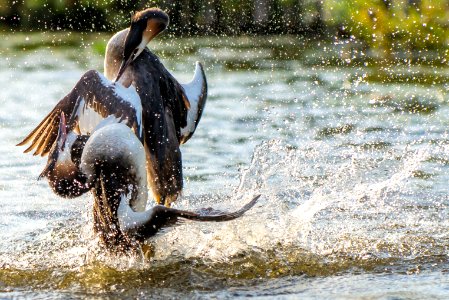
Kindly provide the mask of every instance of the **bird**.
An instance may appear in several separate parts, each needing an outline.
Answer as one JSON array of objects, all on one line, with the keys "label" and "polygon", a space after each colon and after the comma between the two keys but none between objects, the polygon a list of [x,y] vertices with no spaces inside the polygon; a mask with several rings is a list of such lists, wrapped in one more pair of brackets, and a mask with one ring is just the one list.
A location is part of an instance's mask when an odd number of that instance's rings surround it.
[{"label": "bird", "polygon": [[[94,70],[86,72],[71,92],[59,102],[37,127],[28,134],[18,145],[31,144],[24,152],[35,150],[34,155],[47,156],[56,139],[61,111],[69,117],[68,126],[76,129],[79,134],[87,134],[103,119],[113,116],[121,122],[128,117],[133,118],[127,120],[135,130],[145,149],[148,185],[156,202],[169,207],[179,196],[183,187],[181,145],[187,142],[194,133],[201,118],[207,99],[207,81],[202,64],[197,62],[193,79],[190,83],[180,84],[163,65],[157,56],[147,48],[148,43],[169,25],[169,17],[165,12],[157,8],[149,8],[134,14],[131,19],[131,26],[115,34],[107,43],[104,65],[105,76]],[[103,97],[101,92],[106,86],[110,92],[113,85],[121,85],[123,91],[133,94],[131,101],[108,101],[114,97]],[[141,109],[141,120],[139,113],[136,109]],[[117,103],[122,103],[117,108]],[[135,97],[136,93],[140,101]]]},{"label": "bird", "polygon": [[94,230],[99,236],[106,249],[115,252],[123,252],[138,251],[145,240],[159,233],[161,229],[176,225],[183,219],[195,221],[221,222],[233,220],[241,216],[256,204],[260,195],[255,197],[240,209],[234,212],[226,213],[211,209],[202,209],[198,212],[187,211],[158,205],[146,209],[148,197],[145,164],[146,156],[144,147],[132,128],[124,123],[99,123],[90,135],[80,135],[67,127],[65,115],[62,111],[56,140],[49,154],[47,164],[40,177],[46,177],[57,195],[65,197],[76,197],[91,190],[94,197]]}]

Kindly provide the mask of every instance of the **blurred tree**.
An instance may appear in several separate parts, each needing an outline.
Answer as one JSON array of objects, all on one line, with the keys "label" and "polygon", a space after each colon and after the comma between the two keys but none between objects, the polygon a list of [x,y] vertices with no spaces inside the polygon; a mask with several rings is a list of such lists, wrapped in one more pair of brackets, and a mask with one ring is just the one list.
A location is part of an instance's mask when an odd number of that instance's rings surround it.
[{"label": "blurred tree", "polygon": [[304,18],[304,0],[291,0],[289,1],[284,1],[283,4],[283,14],[282,12],[283,21],[286,27],[286,32],[295,34],[304,33],[305,29]]},{"label": "blurred tree", "polygon": [[21,25],[22,21],[21,13],[24,3],[23,1],[13,0],[9,0],[8,3],[7,8],[8,6],[9,10],[4,20],[5,20],[6,25],[12,27],[18,27]]},{"label": "blurred tree", "polygon": [[349,1],[325,0],[326,21],[328,28],[343,28],[345,32],[364,42],[370,47],[378,50],[386,56],[395,51],[447,48],[449,36],[449,0],[423,0],[393,1],[359,0]]},{"label": "blurred tree", "polygon": [[269,18],[269,16],[270,0],[254,0],[254,2],[253,19],[255,24],[262,27],[267,25]]},{"label": "blurred tree", "polygon": [[411,7],[419,11],[421,6],[421,0],[408,0],[408,4],[410,8]]},{"label": "blurred tree", "polygon": [[88,31],[114,31],[128,26],[130,13],[147,7],[158,6],[167,11],[171,17],[170,33],[179,35],[200,34],[280,34],[284,33],[318,35],[325,34],[343,37],[353,37],[363,42],[368,46],[387,54],[398,49],[449,48],[449,0],[165,0],[138,1],[128,0],[115,1],[111,0],[0,0],[0,20],[6,27],[28,30],[58,30],[62,29]]},{"label": "blurred tree", "polygon": [[320,34],[324,33],[325,28],[323,12],[323,2],[318,0],[319,1],[315,1],[315,14],[310,25],[310,27],[314,33]]},{"label": "blurred tree", "polygon": [[386,9],[390,9],[392,5],[392,1],[394,0],[382,0],[383,4],[384,4]]},{"label": "blurred tree", "polygon": [[212,24],[214,24],[212,28],[215,33],[219,33],[223,31],[222,21],[223,19],[223,10],[222,5],[220,0],[214,0],[213,3],[213,5],[215,13],[215,22]]}]

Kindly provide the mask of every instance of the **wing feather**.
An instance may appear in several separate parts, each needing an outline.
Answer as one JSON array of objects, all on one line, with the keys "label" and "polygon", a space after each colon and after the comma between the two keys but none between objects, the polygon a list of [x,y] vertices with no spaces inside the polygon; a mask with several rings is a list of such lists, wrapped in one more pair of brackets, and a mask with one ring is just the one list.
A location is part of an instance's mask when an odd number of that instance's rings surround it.
[{"label": "wing feather", "polygon": [[[24,151],[25,153],[29,152],[34,149],[37,149],[33,155],[46,155],[50,150],[57,136],[58,127],[60,120],[60,115],[63,111],[67,116],[72,112],[75,102],[73,98],[74,90],[72,90],[69,94],[59,101],[58,103],[54,108],[40,123],[31,133],[27,135],[24,140],[16,145],[21,146],[27,144],[31,141],[31,145]],[[40,141],[44,140],[44,144],[40,146]]]},{"label": "wing feather", "polygon": [[194,133],[198,125],[200,120],[206,103],[207,97],[207,82],[203,67],[201,63],[197,62],[195,71],[194,76],[191,82],[182,85],[187,100],[183,101],[188,102],[187,109],[188,107],[187,118],[187,122],[186,126],[181,128],[181,134],[180,143],[183,144],[189,140]]},{"label": "wing feather", "polygon": [[55,136],[56,131],[52,130],[52,128],[49,128],[47,132],[49,133],[47,135],[46,133],[46,138],[42,140],[38,147],[39,148],[35,151],[38,153],[40,153],[41,156],[45,156],[49,151],[48,145],[51,145],[50,141],[53,140],[54,140],[58,137]]},{"label": "wing feather", "polygon": [[51,138],[52,134],[52,128],[55,124],[56,115],[55,117],[54,115],[43,131],[39,140],[37,144],[36,142],[36,150],[34,154],[34,155],[38,155],[43,153],[47,145],[49,139]]},{"label": "wing feather", "polygon": [[98,113],[103,119],[113,115],[121,121],[125,121],[128,126],[134,129],[136,134],[142,142],[144,137],[138,132],[142,132],[141,128],[142,124],[142,107],[139,95],[137,93],[133,87],[125,88],[118,83],[113,83],[108,80],[102,75],[96,71],[88,71],[90,72],[87,77],[90,79],[83,82],[83,93],[78,101],[84,100],[83,110],[91,109]]},{"label": "wing feather", "polygon": [[38,135],[47,125],[47,124],[52,116],[53,116],[53,109],[38,125],[38,126],[31,131],[21,142],[16,145],[17,146],[22,146],[28,143]]},{"label": "wing feather", "polygon": [[[53,110],[40,122],[38,126],[29,133],[17,146],[30,145],[24,152],[26,153],[35,150],[34,155],[47,155],[56,139],[57,135],[61,112],[68,116],[68,120],[67,125],[70,130],[79,128],[79,122],[85,121],[80,114],[90,109],[94,111],[103,118],[113,115],[120,120],[125,120],[129,126],[133,128],[141,141],[143,141],[142,118],[142,109],[139,96],[135,90],[130,90],[113,84],[96,71],[92,70],[85,73],[77,83],[70,93],[60,100]],[[80,105],[84,101],[82,109],[78,109]],[[90,116],[91,121],[97,121]]]},{"label": "wing feather", "polygon": [[[54,121],[55,115],[51,115],[49,116],[48,117],[47,122],[34,134],[33,139],[29,148],[28,148],[24,151],[25,153],[29,152],[38,147],[39,143],[41,140],[43,136],[44,133],[48,131],[48,129]],[[35,153],[32,155],[37,155],[40,153]]]}]

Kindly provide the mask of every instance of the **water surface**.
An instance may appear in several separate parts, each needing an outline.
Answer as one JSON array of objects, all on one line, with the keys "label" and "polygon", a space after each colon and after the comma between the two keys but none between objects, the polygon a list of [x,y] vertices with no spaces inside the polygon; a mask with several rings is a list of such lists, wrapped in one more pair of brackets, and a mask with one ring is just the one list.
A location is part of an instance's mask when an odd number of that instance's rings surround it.
[{"label": "water surface", "polygon": [[103,252],[92,230],[92,198],[88,195],[72,200],[60,199],[52,193],[46,182],[36,180],[45,163],[45,158],[33,157],[14,145],[32,129],[70,89],[86,69],[101,69],[105,35],[17,34],[6,37],[0,61],[0,133],[2,142],[0,148],[0,290],[2,297],[44,297],[85,296],[161,298],[227,298],[256,296],[260,298],[328,298],[443,299],[449,297],[449,197],[446,190],[449,177],[449,109],[447,92],[449,71],[446,62],[435,53],[426,53],[432,61],[419,65],[413,64],[413,57],[394,63],[380,64],[353,44],[308,42],[295,37],[170,39],[154,41],[152,49],[180,81],[188,81],[193,74],[194,62],[200,59],[206,67],[210,91],[207,106],[200,124],[192,139],[183,148],[185,191],[176,207],[190,210],[210,206],[225,210],[236,209],[256,194],[262,194],[259,204],[237,221],[218,224],[201,224],[186,222],[147,242],[155,248],[152,258],[116,256]]}]

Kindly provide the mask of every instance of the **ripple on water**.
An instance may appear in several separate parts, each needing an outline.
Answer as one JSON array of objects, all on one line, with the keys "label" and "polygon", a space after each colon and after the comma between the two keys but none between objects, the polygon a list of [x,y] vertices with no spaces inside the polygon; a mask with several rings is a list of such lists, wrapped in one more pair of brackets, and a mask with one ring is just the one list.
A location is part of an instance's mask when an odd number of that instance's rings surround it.
[{"label": "ripple on water", "polygon": [[[405,293],[396,294],[383,290],[382,286],[401,287],[400,282],[418,278],[409,289],[415,291],[433,280],[445,283],[438,274],[448,274],[449,216],[449,198],[447,194],[449,148],[447,135],[448,113],[447,96],[441,86],[424,87],[393,82],[385,84],[369,76],[361,76],[359,68],[311,66],[301,61],[284,61],[280,64],[271,58],[271,43],[258,54],[252,44],[247,56],[231,57],[246,50],[209,49],[208,42],[198,46],[186,48],[183,59],[175,61],[168,55],[167,65],[190,75],[193,61],[206,59],[210,91],[208,105],[194,138],[182,147],[185,169],[186,191],[177,208],[193,209],[210,206],[223,210],[236,209],[256,194],[262,194],[259,204],[239,220],[221,224],[201,224],[186,222],[165,231],[148,242],[153,249],[149,258],[110,255],[104,252],[92,231],[91,197],[65,201],[53,196],[45,182],[34,182],[45,160],[21,154],[22,150],[13,146],[71,87],[83,71],[75,53],[37,60],[43,53],[22,56],[2,70],[2,78],[10,78],[7,88],[0,89],[2,138],[0,217],[0,292],[7,297],[99,297],[212,297],[297,295],[351,296],[348,290],[360,296],[405,297]],[[434,288],[417,294],[440,297],[445,290]]]}]

